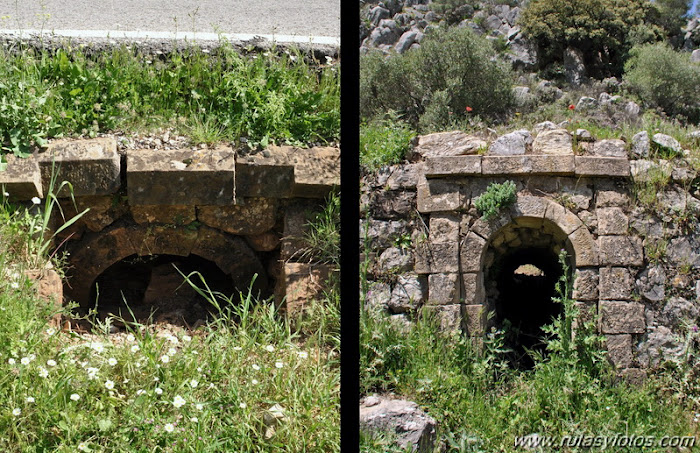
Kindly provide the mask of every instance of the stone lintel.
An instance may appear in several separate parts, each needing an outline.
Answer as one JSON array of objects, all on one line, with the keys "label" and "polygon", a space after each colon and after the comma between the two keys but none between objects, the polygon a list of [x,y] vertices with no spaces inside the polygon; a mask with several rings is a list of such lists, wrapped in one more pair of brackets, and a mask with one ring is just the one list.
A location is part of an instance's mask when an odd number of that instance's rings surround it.
[{"label": "stone lintel", "polygon": [[621,177],[630,177],[630,167],[629,160],[625,158],[602,157],[586,156],[575,156],[575,176],[598,176]]},{"label": "stone lintel", "polygon": [[545,175],[572,175],[574,172],[574,155],[516,155],[514,156],[484,156],[482,162],[482,173],[485,175],[540,174]]},{"label": "stone lintel", "polygon": [[[71,183],[74,196],[105,195],[114,193],[120,188],[120,158],[117,152],[115,139],[109,137],[86,140],[61,140],[50,143],[45,151],[37,155],[43,185],[45,192],[49,190],[52,172],[57,172],[54,190],[57,190],[64,180]],[[67,186],[56,195],[60,197],[70,196]]]},{"label": "stone lintel", "polygon": [[135,150],[127,152],[127,182],[129,205],[233,205],[234,153],[229,147],[203,150],[159,150],[155,152],[148,150]]},{"label": "stone lintel", "polygon": [[480,175],[482,172],[482,156],[478,155],[465,155],[463,156],[448,156],[432,158],[427,158],[425,165],[425,173],[426,177],[454,176],[471,175]]},{"label": "stone lintel", "polygon": [[7,165],[6,169],[0,173],[0,188],[4,192],[9,194],[9,199],[22,201],[31,199],[35,197],[43,198],[42,182],[38,162],[33,156],[26,158],[19,158],[13,155],[6,155]]}]

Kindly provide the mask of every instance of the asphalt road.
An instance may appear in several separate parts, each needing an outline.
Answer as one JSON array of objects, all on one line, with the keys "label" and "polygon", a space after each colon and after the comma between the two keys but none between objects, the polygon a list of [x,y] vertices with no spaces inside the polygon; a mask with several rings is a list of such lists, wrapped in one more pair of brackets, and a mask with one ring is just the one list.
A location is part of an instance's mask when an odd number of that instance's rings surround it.
[{"label": "asphalt road", "polygon": [[274,36],[279,41],[290,41],[285,37],[294,37],[308,41],[309,37],[340,39],[340,0],[128,0],[0,0],[0,33],[9,31],[38,32],[46,33],[67,31],[71,34],[105,32],[111,36],[149,34],[193,36],[200,39],[217,34]]}]

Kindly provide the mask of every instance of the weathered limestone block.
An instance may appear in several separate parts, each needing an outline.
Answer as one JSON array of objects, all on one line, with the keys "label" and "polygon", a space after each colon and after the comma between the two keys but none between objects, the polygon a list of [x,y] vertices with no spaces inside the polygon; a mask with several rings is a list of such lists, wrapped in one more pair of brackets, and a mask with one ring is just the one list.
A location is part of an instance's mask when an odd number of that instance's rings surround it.
[{"label": "weathered limestone block", "polygon": [[458,256],[459,244],[455,242],[439,243],[434,243],[426,241],[416,245],[415,250],[415,272],[420,274],[437,273],[446,273],[459,272]]},{"label": "weathered limestone block", "polygon": [[632,295],[633,279],[630,273],[629,269],[620,267],[604,267],[600,269],[600,299],[609,300],[630,300]]},{"label": "weathered limestone block", "polygon": [[[284,207],[284,220],[283,233],[281,245],[281,259],[286,260],[299,258],[308,245],[304,238],[308,230],[308,223],[313,217],[314,213],[321,209],[316,202],[309,200],[305,201],[297,201]],[[382,227],[388,224],[382,223]]]},{"label": "weathered limestone block", "polygon": [[203,150],[159,150],[155,152],[148,150],[131,150],[127,152],[127,188],[130,205],[204,205],[233,205],[234,163],[234,153],[229,147]]},{"label": "weathered limestone block", "polygon": [[254,197],[277,198],[299,197],[322,198],[339,185],[339,177],[340,153],[337,148],[321,147],[305,149],[288,146],[270,146],[261,152],[254,154],[240,157],[235,161],[236,185],[236,197]]},{"label": "weathered limestone block", "polygon": [[481,272],[481,259],[487,243],[485,239],[472,232],[465,237],[462,243],[460,252],[461,264],[461,271],[466,273]]},{"label": "weathered limestone block", "polygon": [[410,251],[396,247],[390,247],[383,251],[379,257],[377,263],[380,270],[385,273],[403,273],[413,269],[413,255]]},{"label": "weathered limestone block", "polygon": [[387,304],[388,307],[392,313],[401,313],[410,312],[416,309],[425,303],[428,292],[428,284],[426,276],[422,275],[408,274],[398,275],[397,281],[392,290],[391,297]]},{"label": "weathered limestone block", "polygon": [[392,245],[396,239],[403,235],[410,234],[411,230],[410,224],[404,220],[381,220],[369,219],[365,221],[361,221],[360,230],[360,240],[363,244],[365,240],[369,241],[370,247],[377,248],[386,248]]},{"label": "weathered limestone block", "polygon": [[100,231],[111,224],[125,213],[127,208],[116,202],[113,196],[87,196],[83,197],[76,197],[75,200],[77,207],[77,212],[71,200],[62,200],[61,204],[64,209],[67,221],[75,215],[89,208],[89,210],[78,221],[84,223],[89,230],[94,231]]},{"label": "weathered limestone block", "polygon": [[436,317],[441,332],[445,333],[456,332],[461,332],[463,322],[462,309],[461,305],[456,304],[454,305],[428,305],[423,308],[425,310]]},{"label": "weathered limestone block", "polygon": [[292,263],[285,263],[283,270],[284,287],[282,293],[278,295],[280,302],[282,297],[286,296],[285,300],[286,304],[285,310],[288,316],[295,316],[301,313],[308,304],[313,300],[323,296],[323,291],[327,288],[327,284],[334,270],[331,266],[322,264]]},{"label": "weathered limestone block", "polygon": [[572,141],[571,136],[565,129],[555,129],[541,132],[535,139],[533,145],[533,154],[573,155]]},{"label": "weathered limestone block", "polygon": [[376,193],[371,202],[370,209],[372,217],[378,219],[390,219],[405,218],[409,214],[415,210],[416,202],[416,193],[411,191],[381,191]]},{"label": "weathered limestone block", "polygon": [[643,266],[643,250],[642,241],[639,237],[633,236],[599,236],[598,242],[600,253],[600,265],[623,266]]},{"label": "weathered limestone block", "polygon": [[669,244],[667,250],[667,256],[670,264],[677,266],[689,265],[696,269],[700,268],[700,240],[693,236],[689,237],[680,237],[672,239]]},{"label": "weathered limestone block", "polygon": [[[267,287],[267,273],[255,252],[249,247],[244,239],[240,237],[231,236],[218,230],[204,226],[200,226],[198,232],[196,243],[192,249],[191,253],[200,256],[213,262],[225,273],[231,276],[232,281],[239,290],[246,291],[256,275],[255,281],[252,288],[254,293]],[[178,228],[187,232],[187,228]]]},{"label": "weathered limestone block", "polygon": [[576,269],[573,292],[573,298],[577,300],[585,301],[598,300],[599,273],[597,269]]},{"label": "weathered limestone block", "polygon": [[136,205],[130,207],[130,211],[135,221],[140,224],[158,223],[171,224],[180,226],[189,224],[197,220],[194,205]]},{"label": "weathered limestone block", "polygon": [[555,223],[565,234],[569,235],[582,226],[582,222],[577,216],[567,209],[560,205],[552,202],[548,207],[544,217]]},{"label": "weathered limestone block", "polygon": [[[133,228],[130,232],[129,239],[136,250],[139,256],[162,254],[166,254],[182,256],[188,256],[192,251],[199,238],[199,232],[195,229],[177,227],[170,225],[155,224],[147,227],[139,227]],[[210,257],[199,255],[205,258],[209,259]]]},{"label": "weathered limestone block", "polygon": [[[117,153],[115,140],[111,137],[86,140],[60,140],[50,143],[45,151],[37,155],[41,174],[42,184],[46,192],[50,184],[52,169],[57,172],[55,191],[63,180],[71,182],[74,196],[99,195],[108,195],[116,192],[120,186],[120,159]],[[56,195],[60,197],[66,197],[70,195],[69,190],[65,188]]]},{"label": "weathered limestone block", "polygon": [[460,295],[458,278],[458,274],[452,273],[441,273],[439,274],[430,274],[428,278],[428,304],[433,305],[447,305],[458,304]]},{"label": "weathered limestone block", "polygon": [[366,397],[360,407],[360,420],[361,430],[370,434],[385,433],[396,436],[396,443],[401,450],[409,449],[417,453],[427,453],[433,451],[437,436],[436,429],[437,421],[421,410],[416,403],[405,400],[392,400],[375,397]]},{"label": "weathered limestone block", "polygon": [[478,155],[470,155],[468,156],[450,156],[426,159],[425,166],[425,173],[426,177],[465,175],[478,175],[482,173],[482,156]]},{"label": "weathered limestone block", "polygon": [[633,136],[632,141],[632,146],[631,151],[634,156],[640,159],[644,159],[649,157],[650,147],[650,141],[649,136],[647,131],[640,131]]},{"label": "weathered limestone block", "polygon": [[425,172],[425,163],[419,162],[420,163],[415,163],[393,166],[390,169],[390,173],[387,179],[386,184],[388,190],[415,190],[419,180],[419,174]]},{"label": "weathered limestone block", "polygon": [[531,134],[528,130],[518,130],[499,137],[490,145],[488,152],[488,156],[507,156],[522,155],[526,153],[527,148],[533,141]]},{"label": "weathered limestone block", "polygon": [[269,231],[261,234],[246,236],[246,240],[253,250],[260,252],[266,252],[274,250],[280,245],[280,238],[278,234],[271,231]]},{"label": "weathered limestone block", "polygon": [[610,208],[600,208],[596,209],[596,214],[598,221],[598,233],[601,235],[623,235],[627,233],[629,228],[629,219],[622,209],[618,207],[612,207]]},{"label": "weathered limestone block", "polygon": [[440,211],[451,211],[460,207],[461,201],[459,186],[451,182],[436,180],[430,180],[421,182],[417,187],[417,208],[419,212],[426,213]]},{"label": "weathered limestone block", "polygon": [[627,158],[626,144],[623,140],[615,139],[603,139],[594,143],[593,150],[593,155],[603,157]]},{"label": "weathered limestone block", "polygon": [[574,174],[574,155],[521,155],[519,156],[484,156],[482,160],[482,173],[486,175],[538,174],[552,175],[557,174]]},{"label": "weathered limestone block", "polygon": [[646,328],[646,323],[644,313],[644,306],[639,303],[629,302],[601,301],[600,304],[602,333],[609,334],[644,333]]},{"label": "weathered limestone block", "polygon": [[474,337],[479,337],[483,336],[486,330],[487,318],[487,311],[483,305],[477,304],[473,304],[464,306],[464,322],[466,326],[467,335]]},{"label": "weathered limestone block", "polygon": [[694,323],[700,313],[700,308],[692,302],[682,297],[671,297],[665,304],[661,313],[661,318],[665,325],[674,328],[681,326],[685,323]]},{"label": "weathered limestone block", "polygon": [[633,365],[634,359],[632,349],[632,337],[628,334],[624,334],[622,335],[608,335],[606,338],[606,344],[608,353],[608,357],[616,368],[628,368]]},{"label": "weathered limestone block", "polygon": [[324,198],[333,190],[340,186],[340,149],[331,147],[317,147],[305,149],[287,146],[282,147],[270,146],[266,150],[274,154],[276,149],[281,149],[287,153],[288,159],[294,164],[294,184],[292,190],[292,197]]},{"label": "weathered limestone block", "polygon": [[580,267],[597,266],[599,263],[599,257],[598,246],[591,234],[585,226],[582,226],[569,235],[569,239],[574,249],[576,263],[575,261],[576,267]]},{"label": "weathered limestone block", "polygon": [[240,235],[254,235],[261,234],[271,229],[275,224],[278,204],[275,199],[261,198],[246,198],[243,204],[224,206],[197,206],[197,219],[201,222],[209,226],[220,229],[229,233]]},{"label": "weathered limestone block", "polygon": [[653,302],[658,302],[665,299],[666,274],[662,265],[648,267],[639,274],[639,277],[636,282],[637,288],[642,297]]},{"label": "weathered limestone block", "polygon": [[596,205],[598,208],[617,207],[625,207],[630,204],[630,200],[629,195],[621,191],[609,190],[599,190],[596,195]]},{"label": "weathered limestone block", "polygon": [[679,154],[682,150],[681,144],[674,138],[670,136],[665,134],[657,133],[652,136],[651,143],[652,148],[660,149],[665,151]]},{"label": "weathered limestone block", "polygon": [[412,152],[426,158],[477,154],[481,149],[485,149],[487,145],[485,141],[477,137],[457,131],[445,132],[431,134],[418,137],[418,143]]},{"label": "weathered limestone block", "polygon": [[433,243],[455,243],[459,240],[460,218],[458,215],[450,213],[435,213],[430,216],[429,226],[430,230],[430,241]]},{"label": "weathered limestone block", "polygon": [[477,304],[481,304],[484,302],[485,294],[483,283],[483,279],[481,273],[464,273],[462,276],[462,280],[464,292],[462,296],[464,303],[470,305]]},{"label": "weathered limestone block", "polygon": [[38,161],[32,156],[22,159],[10,154],[5,156],[7,164],[6,170],[0,172],[0,189],[9,195],[9,199],[13,201],[20,200],[29,200],[35,197],[43,198],[44,196],[42,185],[42,179]]},{"label": "weathered limestone block", "polygon": [[380,312],[388,309],[388,303],[391,297],[391,287],[388,283],[380,282],[373,282],[367,291],[365,298],[365,304],[363,308]]},{"label": "weathered limestone block", "polygon": [[630,162],[626,159],[607,157],[581,156],[575,156],[575,174],[578,176],[617,176],[626,177],[630,175]]},{"label": "weathered limestone block", "polygon": [[656,327],[645,335],[645,340],[638,346],[639,354],[638,358],[641,365],[645,367],[654,367],[667,360],[676,361],[681,359],[686,349],[683,339],[665,326],[661,325]]}]

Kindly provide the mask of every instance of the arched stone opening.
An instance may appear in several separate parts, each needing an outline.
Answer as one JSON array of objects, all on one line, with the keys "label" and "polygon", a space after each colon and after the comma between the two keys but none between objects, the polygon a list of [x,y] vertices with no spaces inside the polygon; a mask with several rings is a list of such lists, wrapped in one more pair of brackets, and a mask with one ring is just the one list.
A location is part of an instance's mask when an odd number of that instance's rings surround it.
[{"label": "arched stone opening", "polygon": [[[146,299],[146,308],[154,308],[153,303],[159,296],[155,288],[162,284],[171,289],[177,279],[183,280],[170,263],[180,264],[185,275],[195,270],[201,272],[209,284],[208,275],[216,284],[213,289],[220,289],[224,294],[231,295],[234,291],[247,292],[251,284],[254,294],[266,297],[272,294],[265,269],[260,259],[243,238],[235,236],[204,226],[195,227],[164,225],[139,225],[123,224],[89,235],[71,245],[68,277],[64,286],[68,300],[75,300],[84,311],[95,306],[97,291],[94,284],[102,282],[97,307],[126,308],[120,296],[123,290],[141,306]],[[160,315],[170,322],[179,317],[175,311],[169,314],[162,309]],[[189,297],[185,288],[190,286],[186,283],[180,289],[183,300]],[[161,300],[155,305],[164,308],[170,305]],[[152,287],[154,275],[161,283]],[[172,294],[174,298],[180,297],[173,288]],[[105,285],[106,280],[112,279],[113,283]],[[123,283],[114,285],[115,280]]]},{"label": "arched stone opening", "polygon": [[133,254],[111,265],[96,278],[91,287],[89,303],[90,308],[96,307],[98,318],[102,320],[109,316],[116,316],[127,321],[146,324],[150,322],[168,323],[185,327],[195,327],[207,321],[213,308],[209,300],[198,293],[186,280],[184,276],[188,276],[191,282],[203,290],[208,287],[212,292],[237,300],[235,287],[231,279],[213,262],[195,255],[184,256],[170,255],[152,255],[140,256]]},{"label": "arched stone opening", "polygon": [[510,359],[513,366],[520,368],[528,368],[534,365],[529,351],[536,351],[544,353],[543,334],[542,327],[551,323],[554,318],[561,313],[562,306],[551,299],[556,295],[555,286],[563,271],[559,261],[559,255],[562,249],[567,252],[569,265],[573,266],[575,259],[573,247],[567,236],[554,222],[541,218],[518,217],[495,233],[489,242],[485,253],[484,274],[487,310],[496,313],[493,321],[498,328],[505,328],[507,346],[513,351]]}]

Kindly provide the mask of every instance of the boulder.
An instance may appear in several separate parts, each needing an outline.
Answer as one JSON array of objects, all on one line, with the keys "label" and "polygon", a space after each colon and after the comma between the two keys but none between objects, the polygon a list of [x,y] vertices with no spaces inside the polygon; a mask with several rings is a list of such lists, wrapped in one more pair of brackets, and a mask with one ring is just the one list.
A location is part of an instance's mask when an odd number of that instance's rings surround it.
[{"label": "boulder", "polygon": [[503,135],[494,141],[489,148],[489,155],[503,156],[514,155],[520,155],[525,154],[528,145],[533,143],[532,137],[529,131],[525,130],[519,130]]},{"label": "boulder", "polygon": [[649,157],[650,143],[649,135],[647,131],[641,131],[633,136],[632,141],[632,154],[637,158],[645,159]]},{"label": "boulder", "polygon": [[664,134],[658,133],[653,135],[651,142],[652,146],[660,151],[671,152],[675,154],[680,154],[682,150],[680,143],[674,138]]},{"label": "boulder", "polygon": [[376,433],[386,433],[396,436],[396,443],[401,449],[411,448],[414,452],[423,453],[433,452],[436,436],[436,421],[420,409],[416,403],[410,401],[398,399],[394,400],[382,397],[367,397],[360,403],[360,422],[361,430],[369,434]]}]

